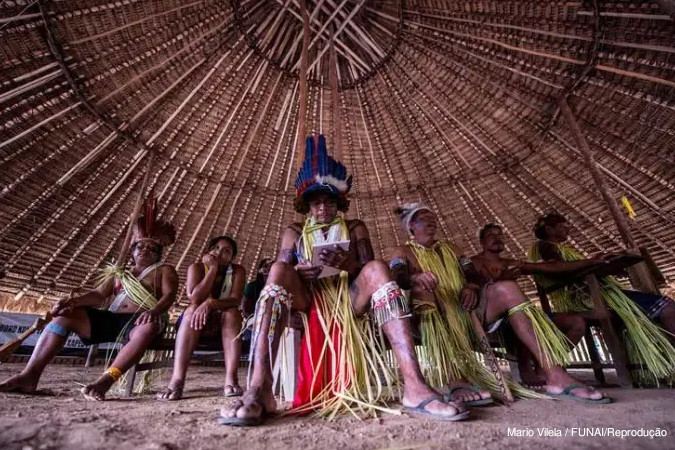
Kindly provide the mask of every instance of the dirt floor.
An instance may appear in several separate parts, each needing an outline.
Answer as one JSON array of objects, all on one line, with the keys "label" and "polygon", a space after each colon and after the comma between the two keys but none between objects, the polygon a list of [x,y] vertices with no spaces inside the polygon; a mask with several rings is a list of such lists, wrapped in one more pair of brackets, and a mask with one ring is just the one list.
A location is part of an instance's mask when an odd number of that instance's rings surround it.
[{"label": "dirt floor", "polygon": [[[621,390],[614,388],[604,390],[617,401],[610,405],[587,406],[578,402],[531,400],[518,402],[509,408],[497,406],[472,410],[472,420],[460,423],[446,423],[385,414],[380,418],[361,421],[346,416],[332,422],[317,418],[280,417],[258,428],[232,428],[218,425],[216,421],[218,409],[229,401],[220,396],[222,371],[217,367],[196,366],[191,368],[186,389],[186,400],[161,404],[148,395],[127,399],[114,394],[104,403],[86,402],[80,394],[78,382],[90,382],[101,372],[101,367],[86,369],[79,366],[53,365],[47,369],[40,385],[41,395],[33,396],[0,393],[0,449],[51,449],[58,448],[87,449],[99,448],[114,449],[244,448],[248,450],[292,448],[308,449],[319,448],[361,449],[398,448],[460,448],[483,449],[564,447],[569,448],[651,448],[658,449],[675,448],[674,390]],[[572,436],[572,433],[608,432],[609,428],[667,432],[667,437],[626,437]],[[22,364],[2,364],[0,368],[0,378],[4,379],[21,369]],[[509,436],[509,428],[527,433],[530,429],[533,436]],[[547,430],[551,436],[539,436]]]}]

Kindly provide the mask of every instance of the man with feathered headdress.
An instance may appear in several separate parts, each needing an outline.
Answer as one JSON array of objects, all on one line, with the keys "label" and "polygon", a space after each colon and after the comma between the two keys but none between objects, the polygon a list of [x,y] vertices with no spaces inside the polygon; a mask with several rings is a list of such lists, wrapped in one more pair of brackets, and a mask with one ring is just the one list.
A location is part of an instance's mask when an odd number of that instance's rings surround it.
[{"label": "man with feathered headdress", "polygon": [[[395,379],[382,358],[381,348],[363,315],[369,313],[388,339],[403,374],[404,384],[402,402],[406,411],[443,420],[458,420],[468,416],[462,407],[446,401],[424,383],[415,355],[411,334],[410,315],[406,300],[385,264],[375,260],[367,228],[361,220],[345,220],[337,213],[348,209],[347,195],[351,187],[351,177],[347,177],[346,168],[327,154],[324,137],[307,137],[305,159],[296,179],[296,212],[309,215],[304,223],[293,223],[284,231],[279,257],[272,267],[256,306],[254,333],[252,341],[252,365],[249,387],[242,400],[221,411],[220,423],[230,425],[258,425],[264,415],[275,410],[276,404],[271,390],[272,378],[271,370],[284,320],[291,309],[309,312],[301,353],[297,391],[293,410],[299,414],[314,411],[329,417],[347,411],[369,415],[373,415],[392,394],[383,386],[382,378],[391,386]],[[323,270],[334,270],[334,275],[322,276]]]},{"label": "man with feathered headdress", "polygon": [[[476,406],[490,402],[487,389],[495,395],[501,394],[494,376],[476,359],[472,343],[472,327],[467,311],[475,309],[488,331],[494,331],[507,316],[518,338],[541,360],[548,377],[549,391],[554,394],[564,391],[566,387],[575,390],[575,395],[590,402],[608,402],[601,394],[577,383],[560,367],[566,358],[568,349],[564,337],[543,313],[524,297],[517,284],[512,281],[499,281],[480,285],[466,281],[462,268],[464,263],[471,264],[470,260],[463,258],[452,244],[437,240],[436,214],[425,205],[414,203],[397,209],[404,230],[410,234],[410,241],[395,250],[390,265],[395,278],[402,287],[411,290],[411,297],[429,364],[425,374],[430,384],[439,387],[450,387],[449,394],[452,399]],[[516,394],[522,397],[537,396],[533,393],[511,382]]]},{"label": "man with feathered headdress", "polygon": [[[119,378],[141,358],[152,339],[163,331],[168,319],[167,312],[174,301],[178,287],[178,278],[174,268],[161,262],[162,249],[173,242],[175,235],[172,225],[155,219],[155,211],[151,202],[145,215],[134,224],[131,252],[132,267],[127,268],[111,265],[103,271],[101,285],[83,295],[66,298],[57,302],[52,309],[53,320],[46,326],[26,367],[17,375],[0,384],[0,391],[10,392],[34,393],[44,368],[62,349],[70,333],[75,332],[87,345],[110,342],[124,343],[113,362],[95,382],[87,385],[82,390],[85,398],[100,401],[104,400],[106,393]],[[107,310],[98,309],[112,297],[112,303]]]}]

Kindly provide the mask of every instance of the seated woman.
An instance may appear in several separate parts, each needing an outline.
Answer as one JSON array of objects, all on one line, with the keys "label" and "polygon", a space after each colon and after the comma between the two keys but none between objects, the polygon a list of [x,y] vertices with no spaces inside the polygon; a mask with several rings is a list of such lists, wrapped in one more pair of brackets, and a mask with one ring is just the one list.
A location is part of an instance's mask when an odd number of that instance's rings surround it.
[{"label": "seated woman", "polygon": [[[53,320],[46,326],[26,367],[17,375],[0,384],[0,391],[33,394],[36,390],[39,379],[46,366],[62,349],[70,332],[76,333],[86,345],[113,342],[125,342],[110,367],[93,383],[83,387],[82,392],[86,399],[103,401],[107,392],[122,375],[139,360],[152,340],[163,331],[168,319],[167,312],[175,299],[178,287],[178,278],[174,268],[161,262],[162,246],[173,243],[174,231],[169,224],[161,222],[154,229],[156,234],[144,230],[145,218],[140,218],[136,227],[131,252],[133,268],[125,270],[116,270],[117,277],[109,277],[97,288],[83,295],[60,300],[52,309]],[[96,309],[105,304],[114,293],[115,297],[109,310]]]},{"label": "seated woman", "polygon": [[219,236],[210,240],[206,254],[202,258],[202,262],[192,264],[188,269],[186,285],[187,294],[190,304],[177,322],[178,333],[176,339],[174,366],[171,380],[167,388],[156,397],[160,400],[178,400],[182,398],[186,375],[190,359],[201,337],[210,338],[221,336],[225,360],[225,379],[224,396],[229,397],[242,395],[243,391],[238,382],[237,372],[241,349],[241,342],[237,337],[241,329],[242,319],[240,307],[246,275],[243,267],[231,262],[237,253],[236,241],[227,236]]},{"label": "seated woman", "polygon": [[[620,317],[626,328],[626,345],[629,359],[634,363],[644,364],[648,370],[636,373],[645,381],[652,382],[661,379],[668,379],[675,375],[675,349],[663,329],[651,322],[658,320],[671,335],[675,332],[675,301],[665,296],[623,289],[613,277],[606,277],[599,280],[602,297],[610,308]],[[539,218],[534,228],[534,233],[538,240],[531,248],[528,255],[531,261],[545,261],[552,262],[585,260],[582,254],[566,242],[571,231],[567,220],[561,215],[552,213]],[[550,293],[549,297],[556,312],[569,312],[590,310],[594,307],[587,287],[584,283],[562,288]],[[553,279],[551,275],[536,277],[538,283],[545,287],[558,281],[559,277]]]}]

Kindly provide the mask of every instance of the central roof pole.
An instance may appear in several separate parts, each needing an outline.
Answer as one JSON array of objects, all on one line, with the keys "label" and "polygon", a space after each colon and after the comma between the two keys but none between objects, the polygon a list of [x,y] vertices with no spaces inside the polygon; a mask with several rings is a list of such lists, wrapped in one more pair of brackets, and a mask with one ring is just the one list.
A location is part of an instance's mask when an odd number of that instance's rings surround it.
[{"label": "central roof pole", "polygon": [[304,160],[305,154],[306,122],[308,85],[307,80],[309,39],[309,16],[306,4],[306,0],[300,0],[300,7],[303,20],[303,43],[300,60],[299,79],[299,97],[298,120],[298,129],[297,142],[298,148],[297,155],[297,166],[300,168]]}]

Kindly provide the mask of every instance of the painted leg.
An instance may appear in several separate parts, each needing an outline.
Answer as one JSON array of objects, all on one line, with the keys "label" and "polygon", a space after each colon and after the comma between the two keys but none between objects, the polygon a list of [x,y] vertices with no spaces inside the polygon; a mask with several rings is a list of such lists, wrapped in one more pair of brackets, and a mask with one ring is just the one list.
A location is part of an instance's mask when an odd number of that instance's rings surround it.
[{"label": "painted leg", "polygon": [[241,331],[242,323],[242,317],[240,311],[236,308],[231,308],[223,311],[221,320],[222,340],[224,353],[225,371],[225,380],[224,395],[227,397],[239,396],[243,394],[243,389],[239,386],[237,374],[241,352],[241,339],[237,338]]},{"label": "painted leg", "polygon": [[198,344],[202,330],[196,330],[190,327],[190,322],[196,306],[190,305],[184,312],[177,334],[174,353],[174,362],[173,366],[172,377],[166,389],[157,395],[157,400],[167,400],[172,401],[181,399],[183,395],[183,391],[187,372],[190,360],[193,353]]},{"label": "painted leg", "polygon": [[93,383],[87,385],[81,389],[86,399],[90,400],[103,401],[107,392],[119,377],[110,373],[111,370],[117,369],[120,376],[140,360],[148,346],[157,334],[160,326],[156,323],[152,323],[133,327],[129,337],[129,341],[121,348],[111,366],[110,370],[103,374]]},{"label": "painted leg", "polygon": [[[452,402],[445,402],[437,391],[428,386],[423,378],[416,355],[413,341],[410,314],[395,303],[390,303],[396,291],[402,296],[398,287],[393,281],[387,265],[379,261],[372,261],[365,266],[350,288],[350,294],[354,311],[359,315],[366,313],[373,307],[373,314],[389,341],[402,374],[404,385],[404,392],[402,400],[403,407],[415,409],[419,406],[423,409],[422,413],[427,413],[441,419],[450,419],[465,412],[463,407]],[[371,297],[376,297],[373,301],[371,306]]]},{"label": "painted leg", "polygon": [[68,333],[72,331],[81,336],[86,338],[90,337],[90,323],[86,312],[80,308],[76,308],[66,315],[56,317],[45,327],[31,356],[25,368],[18,374],[1,383],[0,384],[0,392],[18,392],[31,394],[36,391],[39,379],[45,368],[62,349],[66,341]]},{"label": "painted leg", "polygon": [[[449,395],[452,400],[456,402],[464,402],[479,401],[483,399],[488,399],[492,398],[491,393],[483,389],[475,390],[474,385],[464,378],[458,378],[456,379],[442,381],[443,385],[435,386],[429,379],[425,379],[426,383],[435,388],[439,388],[446,396]],[[423,302],[434,304],[438,307],[437,301],[434,294],[422,289],[416,289],[411,292],[410,298]],[[430,307],[423,306],[415,310],[416,313]],[[438,311],[442,315],[442,309]],[[453,370],[448,370],[449,374]]]}]

